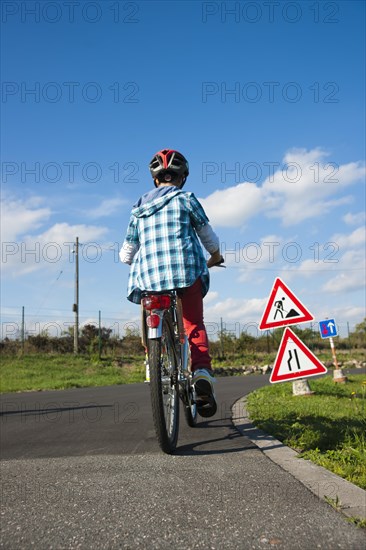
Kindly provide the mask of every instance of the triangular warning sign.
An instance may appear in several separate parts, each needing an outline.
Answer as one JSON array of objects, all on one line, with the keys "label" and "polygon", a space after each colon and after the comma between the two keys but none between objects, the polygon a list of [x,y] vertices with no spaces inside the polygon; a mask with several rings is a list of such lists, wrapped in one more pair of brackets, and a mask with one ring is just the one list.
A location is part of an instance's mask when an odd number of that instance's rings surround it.
[{"label": "triangular warning sign", "polygon": [[276,328],[293,324],[298,324],[314,320],[313,316],[280,278],[276,278],[263,315],[259,326],[259,330],[263,330],[272,328]]},{"label": "triangular warning sign", "polygon": [[288,381],[300,378],[304,378],[326,373],[327,369],[297,336],[293,332],[290,328],[286,328],[283,335],[270,378],[270,383]]}]

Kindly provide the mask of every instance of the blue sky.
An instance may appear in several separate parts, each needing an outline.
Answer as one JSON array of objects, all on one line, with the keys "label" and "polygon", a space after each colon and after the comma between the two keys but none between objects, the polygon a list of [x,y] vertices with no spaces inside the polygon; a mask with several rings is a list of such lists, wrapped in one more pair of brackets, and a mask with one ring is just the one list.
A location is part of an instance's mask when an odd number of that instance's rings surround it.
[{"label": "blue sky", "polygon": [[166,147],[180,150],[190,161],[190,176],[185,187],[199,196],[222,243],[228,269],[212,271],[211,289],[205,301],[206,319],[213,334],[221,317],[235,333],[260,320],[274,279],[281,276],[318,320],[334,316],[343,332],[365,317],[364,275],[365,271],[365,58],[364,2],[335,2],[120,2],[107,0],[100,2],[2,2],[2,336],[10,335],[20,321],[21,307],[25,306],[27,330],[37,330],[51,322],[60,327],[73,322],[74,280],[74,258],[71,244],[78,235],[81,243],[80,278],[80,321],[96,320],[100,309],[104,324],[122,332],[127,322],[138,323],[139,309],[125,300],[128,268],[118,263],[118,248],[123,240],[133,202],[153,185],[147,166],[154,152]]}]

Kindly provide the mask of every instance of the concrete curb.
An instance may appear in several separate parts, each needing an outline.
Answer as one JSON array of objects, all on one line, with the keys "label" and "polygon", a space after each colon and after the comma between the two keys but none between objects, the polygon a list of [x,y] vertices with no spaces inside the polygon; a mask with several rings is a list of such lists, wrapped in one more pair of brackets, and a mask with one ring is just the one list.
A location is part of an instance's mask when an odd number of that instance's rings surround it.
[{"label": "concrete curb", "polygon": [[246,407],[246,396],[233,403],[232,412],[232,421],[241,434],[249,438],[269,458],[306,486],[309,490],[321,499],[330,498],[334,500],[338,497],[341,512],[349,517],[355,517],[366,519],[366,491],[322,467],[304,459],[298,457],[298,453],[256,427],[251,422]]}]

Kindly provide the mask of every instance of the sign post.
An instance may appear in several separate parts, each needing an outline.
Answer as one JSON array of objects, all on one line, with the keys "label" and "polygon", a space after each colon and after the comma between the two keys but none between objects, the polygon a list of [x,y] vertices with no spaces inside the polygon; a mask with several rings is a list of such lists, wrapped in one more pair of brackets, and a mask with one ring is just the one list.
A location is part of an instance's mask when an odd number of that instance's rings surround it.
[{"label": "sign post", "polygon": [[339,367],[337,360],[334,342],[333,337],[338,336],[338,332],[336,323],[334,319],[326,319],[319,322],[319,329],[322,339],[329,338],[331,350],[333,361],[335,367],[333,375],[333,381],[336,383],[344,383],[348,380],[344,375],[342,368]]}]

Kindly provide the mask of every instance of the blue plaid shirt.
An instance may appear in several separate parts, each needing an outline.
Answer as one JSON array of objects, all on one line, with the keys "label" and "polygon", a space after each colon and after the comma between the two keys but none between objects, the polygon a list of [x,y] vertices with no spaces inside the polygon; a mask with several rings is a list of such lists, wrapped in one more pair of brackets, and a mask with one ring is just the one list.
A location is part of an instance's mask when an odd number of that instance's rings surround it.
[{"label": "blue plaid shirt", "polygon": [[141,290],[161,291],[189,287],[200,277],[202,281],[202,291],[204,297],[209,290],[209,275],[204,252],[195,231],[206,225],[209,221],[201,205],[193,193],[182,191],[172,186],[157,189],[141,197],[132,210],[125,243],[134,246],[137,250],[132,261],[128,283],[128,299],[135,303],[141,303]]}]

